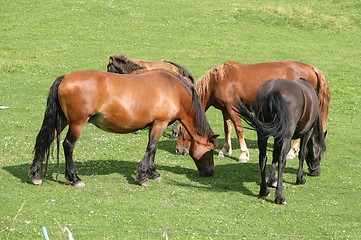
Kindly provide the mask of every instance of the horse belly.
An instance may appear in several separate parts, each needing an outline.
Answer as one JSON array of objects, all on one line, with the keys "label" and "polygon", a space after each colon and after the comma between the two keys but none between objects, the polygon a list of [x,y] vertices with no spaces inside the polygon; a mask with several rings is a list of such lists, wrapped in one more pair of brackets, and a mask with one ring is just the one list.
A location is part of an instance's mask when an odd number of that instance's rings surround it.
[{"label": "horse belly", "polygon": [[146,127],[148,124],[144,121],[140,122],[126,116],[127,115],[122,116],[106,115],[100,112],[95,114],[89,119],[89,122],[101,129],[108,132],[119,133],[130,133]]},{"label": "horse belly", "polygon": [[128,104],[111,104],[103,107],[95,114],[91,117],[89,121],[98,127],[105,131],[119,133],[131,133],[149,126],[153,124],[153,122],[158,121],[172,122],[176,118],[174,113],[171,109],[168,104],[162,103],[158,104],[154,101],[150,107],[149,104],[145,104],[145,105],[140,102],[136,102],[132,103],[128,102]]}]

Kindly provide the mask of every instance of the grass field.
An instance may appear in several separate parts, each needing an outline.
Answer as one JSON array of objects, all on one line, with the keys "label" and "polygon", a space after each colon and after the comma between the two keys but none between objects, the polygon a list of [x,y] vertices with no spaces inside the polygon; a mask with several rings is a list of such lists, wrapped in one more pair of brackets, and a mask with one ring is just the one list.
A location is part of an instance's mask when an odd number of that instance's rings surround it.
[{"label": "grass field", "polygon": [[[313,239],[361,239],[361,136],[360,84],[361,62],[361,4],[358,0],[342,1],[229,1],[160,1],[115,1],[23,0],[15,1],[3,0],[0,4],[0,106],[11,107],[0,111],[0,239],[44,239],[42,227],[46,226],[50,239],[69,239],[64,227],[68,227],[75,239]],[[274,192],[266,199],[258,199],[259,183],[258,151],[255,132],[246,129],[246,140],[251,152],[251,161],[246,164],[238,164],[239,148],[236,137],[233,132],[233,155],[228,158],[215,158],[215,176],[208,178],[199,177],[194,162],[188,157],[174,155],[175,142],[169,139],[170,128],[159,143],[155,164],[164,180],[151,183],[151,187],[143,188],[134,183],[135,169],[144,152],[147,140],[147,129],[138,134],[120,135],[106,133],[91,125],[87,126],[74,152],[78,173],[87,185],[83,190],[64,184],[63,174],[64,162],[62,152],[59,182],[56,181],[56,158],[51,159],[48,177],[41,187],[29,184],[27,172],[32,160],[32,150],[42,122],[49,87],[57,76],[71,71],[85,69],[105,70],[109,55],[124,53],[130,58],[153,60],[167,59],[182,64],[197,78],[209,69],[228,60],[251,63],[288,59],[298,60],[318,67],[326,74],[331,90],[331,101],[326,152],[323,158],[321,177],[306,176],[307,182],[303,187],[295,185],[297,160],[287,161],[284,178],[287,205],[281,206],[273,204]],[[223,125],[220,112],[212,108],[206,113],[214,132],[221,135],[218,143],[223,144]]]}]

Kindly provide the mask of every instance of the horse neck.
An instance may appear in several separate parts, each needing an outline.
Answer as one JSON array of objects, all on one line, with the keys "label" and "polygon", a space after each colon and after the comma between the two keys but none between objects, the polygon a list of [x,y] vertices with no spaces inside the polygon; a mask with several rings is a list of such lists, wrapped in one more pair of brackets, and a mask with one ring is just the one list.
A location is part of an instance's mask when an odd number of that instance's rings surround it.
[{"label": "horse neck", "polygon": [[190,136],[195,139],[200,138],[209,137],[214,134],[213,133],[210,127],[205,114],[204,110],[201,105],[198,99],[198,97],[196,92],[193,88],[192,97],[192,103],[190,109],[183,112],[186,113],[182,116],[181,121],[187,130]]},{"label": "horse neck", "polygon": [[212,90],[214,86],[214,81],[210,80],[212,79],[207,79],[206,76],[204,76],[196,83],[195,87],[202,105],[202,106],[205,111],[213,104],[210,102],[211,98]]}]

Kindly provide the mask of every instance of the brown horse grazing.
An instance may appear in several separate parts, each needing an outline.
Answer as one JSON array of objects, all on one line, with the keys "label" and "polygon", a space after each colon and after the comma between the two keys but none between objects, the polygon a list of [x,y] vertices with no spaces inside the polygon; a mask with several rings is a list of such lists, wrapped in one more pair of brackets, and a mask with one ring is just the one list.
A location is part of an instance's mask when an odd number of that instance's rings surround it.
[{"label": "brown horse grazing", "polygon": [[[156,69],[163,69],[178,75],[182,77],[187,81],[192,84],[194,84],[194,78],[190,72],[183,67],[178,64],[171,61],[162,61],[158,62],[130,59],[126,58],[124,55],[118,54],[120,55],[114,55],[109,57],[107,68],[107,71],[120,74],[139,74],[148,71]],[[172,126],[172,139],[176,138],[178,135],[179,126],[180,126],[177,120]]]},{"label": "brown horse grazing", "polygon": [[41,174],[42,165],[45,158],[47,166],[51,143],[56,137],[59,151],[59,136],[64,127],[69,126],[63,145],[66,163],[65,177],[73,186],[81,187],[86,186],[76,173],[73,161],[73,151],[76,143],[79,138],[86,123],[90,122],[105,131],[117,133],[130,133],[149,126],[149,138],[145,153],[137,169],[136,178],[137,183],[144,186],[148,185],[148,179],[160,179],[160,174],[156,171],[154,161],[157,144],[167,126],[178,119],[187,130],[192,139],[190,154],[202,176],[211,176],[214,172],[213,152],[215,143],[215,137],[209,125],[197,94],[194,88],[180,77],[163,70],[155,70],[137,75],[124,75],[95,71],[79,71],[70,73],[57,78],[50,89],[43,123],[36,139],[34,159],[29,171],[29,176],[34,184],[38,185],[42,183]]},{"label": "brown horse grazing", "polygon": [[137,74],[156,69],[163,69],[174,73],[179,75],[194,85],[194,78],[190,72],[183,67],[178,64],[171,61],[162,61],[158,62],[130,59],[126,58],[124,55],[118,54],[120,55],[114,55],[109,57],[109,59],[107,67],[107,71],[110,72],[122,74]]},{"label": "brown horse grazing", "polygon": [[[257,129],[259,154],[259,164],[261,171],[260,197],[264,197],[269,195],[269,191],[267,187],[265,173],[267,158],[266,153],[267,141],[270,136],[274,136],[274,144],[272,165],[270,172],[269,186],[276,186],[276,194],[275,203],[282,204],[286,203],[283,193],[283,182],[282,180],[283,172],[286,162],[286,156],[291,147],[291,139],[301,138],[299,157],[299,166],[297,175],[296,184],[304,184],[306,181],[303,176],[303,164],[305,159],[311,176],[320,176],[320,165],[321,157],[326,148],[324,137],[325,137],[322,126],[322,118],[316,93],[310,83],[303,79],[299,79],[294,81],[289,81],[285,79],[273,79],[263,83],[257,92],[253,108],[255,116],[252,115],[243,102],[236,97],[235,103],[237,103],[239,114],[252,126]],[[278,180],[275,179],[275,173],[276,163],[278,163]]]},{"label": "brown horse grazing", "polygon": [[[284,78],[290,80],[297,79],[302,77],[308,80],[317,92],[319,104],[321,111],[323,122],[323,129],[326,130],[326,124],[328,117],[330,95],[327,81],[319,69],[304,63],[287,60],[285,61],[251,64],[241,64],[237,62],[226,62],[206,72],[196,84],[196,89],[201,100],[202,104],[206,111],[211,105],[222,111],[224,122],[225,141],[223,147],[219,153],[220,157],[231,155],[232,151],[231,140],[231,126],[233,122],[239,141],[241,153],[239,159],[240,163],[249,161],[249,152],[245,142],[241,119],[234,109],[235,104],[234,99],[234,85],[236,88],[236,95],[248,108],[254,103],[256,92],[260,85],[270,78]],[[181,130],[177,141],[176,152],[181,153],[188,153],[189,143],[183,135]],[[289,154],[292,157],[296,156],[299,148],[299,140],[296,140],[293,145]]]}]

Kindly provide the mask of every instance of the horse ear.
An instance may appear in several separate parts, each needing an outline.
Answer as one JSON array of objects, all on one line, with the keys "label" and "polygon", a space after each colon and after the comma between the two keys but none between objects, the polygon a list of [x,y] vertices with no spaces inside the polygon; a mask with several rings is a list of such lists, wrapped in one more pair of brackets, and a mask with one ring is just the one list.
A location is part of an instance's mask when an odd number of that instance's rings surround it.
[{"label": "horse ear", "polygon": [[113,57],[111,55],[109,58],[109,64],[112,64],[113,62]]},{"label": "horse ear", "polygon": [[211,137],[213,140],[214,140],[220,136],[221,135],[216,134]]},{"label": "horse ear", "polygon": [[217,133],[216,135],[212,135],[209,139],[210,142],[214,143],[214,147],[217,148],[218,146],[217,136],[218,138],[219,136]]},{"label": "horse ear", "polygon": [[324,133],[324,137],[325,139],[327,135],[327,131],[328,131],[327,129]]}]

